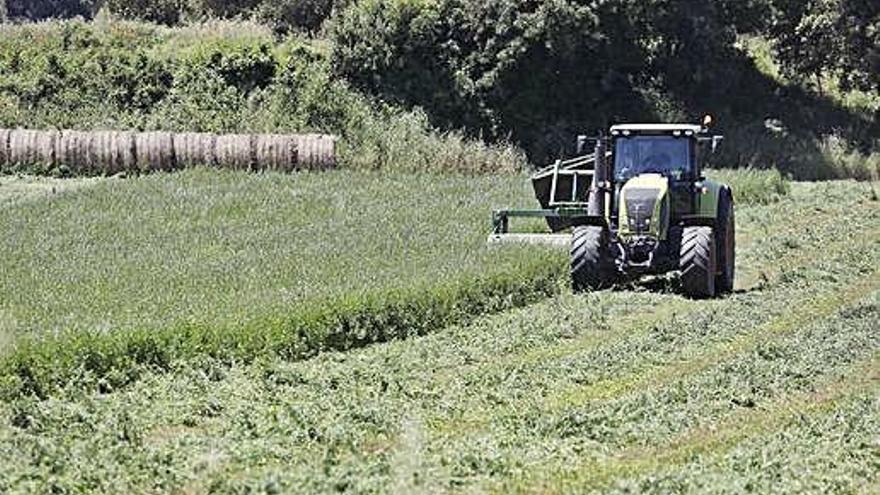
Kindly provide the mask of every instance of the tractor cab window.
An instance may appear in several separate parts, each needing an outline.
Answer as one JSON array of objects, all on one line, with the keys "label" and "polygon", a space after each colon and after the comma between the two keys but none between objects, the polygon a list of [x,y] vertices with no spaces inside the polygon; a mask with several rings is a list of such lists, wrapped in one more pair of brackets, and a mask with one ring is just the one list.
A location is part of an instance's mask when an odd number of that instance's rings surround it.
[{"label": "tractor cab window", "polygon": [[657,173],[678,180],[688,176],[692,172],[693,164],[692,143],[691,139],[669,136],[634,136],[616,138],[614,165],[616,180],[622,182],[641,174],[650,173]]}]

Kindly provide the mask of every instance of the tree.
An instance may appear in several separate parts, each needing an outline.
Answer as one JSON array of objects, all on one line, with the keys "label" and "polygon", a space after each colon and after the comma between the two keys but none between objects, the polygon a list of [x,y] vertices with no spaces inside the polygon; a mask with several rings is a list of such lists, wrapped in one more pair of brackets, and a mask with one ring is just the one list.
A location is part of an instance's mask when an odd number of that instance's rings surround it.
[{"label": "tree", "polygon": [[838,74],[844,88],[880,89],[880,3],[870,0],[773,0],[774,19],[769,30],[786,74],[795,79],[814,78],[821,88],[822,76],[827,73]]},{"label": "tree", "polygon": [[96,0],[0,0],[0,19],[4,18],[2,14],[5,9],[5,18],[14,19],[30,20],[32,21],[53,18],[70,18],[80,16],[91,19],[99,5]]}]

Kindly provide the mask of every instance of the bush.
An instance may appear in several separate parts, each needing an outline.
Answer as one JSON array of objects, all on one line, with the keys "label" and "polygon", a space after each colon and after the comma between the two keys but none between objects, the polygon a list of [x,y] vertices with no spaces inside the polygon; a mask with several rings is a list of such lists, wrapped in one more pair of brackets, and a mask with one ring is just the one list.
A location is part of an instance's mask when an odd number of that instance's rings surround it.
[{"label": "bush", "polygon": [[126,19],[142,20],[170,25],[179,23],[187,14],[187,4],[186,0],[105,0],[104,7],[113,14]]},{"label": "bush", "polygon": [[291,32],[302,31],[310,33],[316,33],[335,10],[341,9],[347,4],[347,0],[263,0],[256,10],[257,16],[262,22],[272,27],[277,33],[286,34]]},{"label": "bush", "polygon": [[93,16],[100,4],[100,0],[1,0],[0,5],[0,20],[7,18],[18,20],[40,20],[52,18],[70,18],[80,16],[87,18]]},{"label": "bush", "polygon": [[344,7],[350,0],[132,0],[105,0],[104,7],[114,16],[125,19],[148,21],[173,26],[192,20],[240,18],[256,18],[280,34],[287,34],[293,32],[316,33],[333,12]]}]

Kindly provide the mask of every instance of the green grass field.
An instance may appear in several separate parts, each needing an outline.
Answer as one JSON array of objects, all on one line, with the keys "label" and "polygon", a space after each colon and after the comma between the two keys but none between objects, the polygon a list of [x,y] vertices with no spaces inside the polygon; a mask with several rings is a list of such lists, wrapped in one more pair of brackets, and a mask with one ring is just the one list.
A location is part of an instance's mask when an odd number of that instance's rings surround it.
[{"label": "green grass field", "polygon": [[[538,250],[487,250],[484,245],[489,208],[531,204],[523,178],[462,178],[341,173],[283,176],[197,171],[127,180],[106,180],[77,189],[4,204],[0,264],[4,274],[0,318],[12,354],[2,372],[5,395],[0,411],[0,492],[167,492],[192,493],[363,492],[854,492],[872,489],[878,460],[880,369],[876,325],[880,315],[880,206],[869,184],[845,182],[782,185],[774,178],[728,176],[744,198],[738,210],[738,292],[723,300],[693,301],[679,297],[662,281],[578,296],[565,291],[565,256]],[[289,345],[275,327],[341,298],[357,308],[358,319],[318,320],[324,324],[359,321],[378,333],[360,342],[393,340],[364,347],[334,340],[339,331],[324,333],[320,354],[287,354],[278,346],[252,347],[247,359],[235,359],[193,336],[223,326],[228,345],[254,332]],[[144,335],[184,331],[190,340],[155,340],[183,350],[158,362],[141,356]],[[389,312],[369,295],[394,293],[412,303]],[[422,336],[381,329],[418,327]],[[131,365],[139,372],[116,380]],[[485,297],[502,302],[475,305]]]},{"label": "green grass field", "polygon": [[57,194],[46,201],[26,201],[5,207],[0,227],[6,234],[0,242],[0,291],[7,296],[0,302],[5,332],[19,342],[5,374],[19,377],[4,386],[45,394],[45,389],[86,374],[121,384],[131,381],[140,365],[165,367],[181,356],[205,355],[246,360],[269,352],[298,358],[326,348],[346,348],[432,330],[483,312],[517,306],[557,291],[565,258],[558,253],[518,249],[491,252],[483,246],[490,227],[490,208],[529,201],[523,177],[453,177],[345,172],[257,175],[196,170],[124,180],[105,180],[71,194]]},{"label": "green grass field", "polygon": [[256,175],[200,170],[122,180],[105,180],[71,194],[58,194],[46,201],[16,201],[13,185],[9,184],[14,203],[5,209],[0,225],[4,235],[0,245],[0,268],[6,273],[0,291],[15,295],[4,299],[2,308],[16,320],[18,333],[51,333],[60,331],[153,329],[186,322],[220,326],[245,324],[311,300],[364,295],[379,290],[406,289],[449,281],[462,274],[485,275],[510,271],[520,256],[515,251],[491,252],[482,248],[490,227],[490,207],[511,204],[528,205],[527,184],[521,176],[454,178],[427,175],[397,176],[348,172]]}]

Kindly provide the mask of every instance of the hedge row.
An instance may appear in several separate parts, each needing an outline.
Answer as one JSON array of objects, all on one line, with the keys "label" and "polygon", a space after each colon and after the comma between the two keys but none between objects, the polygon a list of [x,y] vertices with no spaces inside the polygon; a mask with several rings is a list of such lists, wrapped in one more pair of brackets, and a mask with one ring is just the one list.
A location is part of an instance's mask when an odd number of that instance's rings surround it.
[{"label": "hedge row", "polygon": [[208,166],[244,170],[270,170],[285,171],[332,168],[336,164],[335,137],[318,134],[290,135],[264,134],[233,134],[149,132],[45,130],[0,129],[0,170],[16,170],[63,173],[79,175],[109,175],[126,171],[146,172],[177,169],[195,166]]}]

